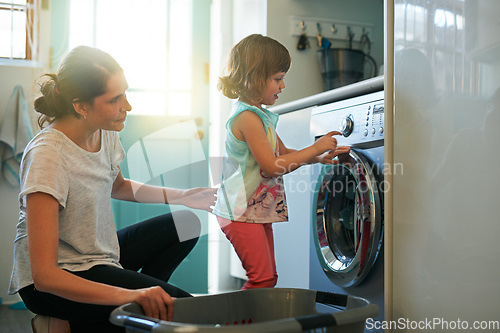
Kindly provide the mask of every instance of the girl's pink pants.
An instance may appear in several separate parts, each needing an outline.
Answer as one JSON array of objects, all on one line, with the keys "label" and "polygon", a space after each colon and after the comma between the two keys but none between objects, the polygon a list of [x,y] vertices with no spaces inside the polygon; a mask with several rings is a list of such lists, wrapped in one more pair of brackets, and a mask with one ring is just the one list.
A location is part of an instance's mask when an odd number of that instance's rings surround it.
[{"label": "girl's pink pants", "polygon": [[256,223],[236,222],[217,216],[217,219],[222,230],[228,239],[232,244],[245,270],[248,279],[241,290],[256,288],[271,288],[275,286],[278,278],[275,261],[273,232],[272,223]]}]

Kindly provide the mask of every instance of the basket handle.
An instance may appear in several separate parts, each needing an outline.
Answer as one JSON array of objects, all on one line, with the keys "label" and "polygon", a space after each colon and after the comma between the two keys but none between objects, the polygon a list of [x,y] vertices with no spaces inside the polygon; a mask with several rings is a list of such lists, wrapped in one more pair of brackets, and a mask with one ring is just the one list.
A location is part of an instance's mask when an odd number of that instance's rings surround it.
[{"label": "basket handle", "polygon": [[301,325],[302,331],[307,331],[315,329],[321,327],[328,327],[337,325],[337,321],[335,317],[331,314],[313,314],[315,315],[310,315],[298,317],[293,318]]},{"label": "basket handle", "polygon": [[151,318],[144,315],[142,315],[142,309],[139,304],[134,302],[123,305],[116,309],[111,313],[110,320],[112,323],[118,326],[133,328],[137,328],[145,332],[151,332],[159,324],[160,320]]},{"label": "basket handle", "polygon": [[316,294],[316,302],[328,305],[333,305],[345,307],[347,306],[348,296],[348,295],[343,294],[339,294],[327,292],[317,291]]},{"label": "basket handle", "polygon": [[297,317],[293,318],[300,324],[302,331],[312,330],[319,327],[327,327],[340,325],[358,320],[363,317],[369,317],[378,314],[379,310],[378,306],[370,303],[365,300],[361,301],[357,298],[348,295],[317,291],[316,294],[316,302],[328,305],[332,305],[344,307],[353,307],[348,311],[333,313],[321,313]]}]

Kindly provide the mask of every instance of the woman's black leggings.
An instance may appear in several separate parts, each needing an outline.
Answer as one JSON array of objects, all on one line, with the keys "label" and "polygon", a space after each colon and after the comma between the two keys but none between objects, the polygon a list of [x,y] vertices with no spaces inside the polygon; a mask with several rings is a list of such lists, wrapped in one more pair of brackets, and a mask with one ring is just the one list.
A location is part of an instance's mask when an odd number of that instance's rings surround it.
[{"label": "woman's black leggings", "polygon": [[[130,226],[117,231],[120,247],[120,262],[124,269],[103,265],[96,266],[86,271],[70,272],[86,279],[111,285],[132,289],[137,289],[160,285],[171,297],[191,297],[189,293],[167,283],[168,280],[177,267],[196,245],[201,229],[200,222],[196,215],[189,211],[179,211],[172,213],[166,214]],[[109,321],[110,312],[117,307],[74,302],[48,293],[40,292],[31,285],[20,290],[19,293],[28,309],[37,314],[69,320],[72,333],[85,332],[125,332],[124,328],[112,325]],[[184,238],[190,238],[180,242],[176,224],[183,229]],[[189,233],[194,237],[184,237]]]}]

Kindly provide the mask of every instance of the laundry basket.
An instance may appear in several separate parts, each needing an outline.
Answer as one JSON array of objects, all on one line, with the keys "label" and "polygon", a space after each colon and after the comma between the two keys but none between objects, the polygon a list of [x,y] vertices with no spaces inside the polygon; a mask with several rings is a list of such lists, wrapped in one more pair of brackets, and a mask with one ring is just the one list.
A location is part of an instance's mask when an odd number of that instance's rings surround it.
[{"label": "laundry basket", "polygon": [[[377,316],[379,312],[379,307],[362,298],[345,295],[302,289],[270,288],[268,289],[255,289],[189,298],[179,298],[174,301],[174,316],[172,321],[163,321],[144,316],[142,310],[138,304],[130,303],[117,308],[111,313],[110,320],[113,324],[126,328],[126,332],[179,332],[224,333],[241,332],[245,333],[284,332],[363,332],[366,319]],[[331,312],[321,313],[316,310],[316,302],[332,306]]]}]

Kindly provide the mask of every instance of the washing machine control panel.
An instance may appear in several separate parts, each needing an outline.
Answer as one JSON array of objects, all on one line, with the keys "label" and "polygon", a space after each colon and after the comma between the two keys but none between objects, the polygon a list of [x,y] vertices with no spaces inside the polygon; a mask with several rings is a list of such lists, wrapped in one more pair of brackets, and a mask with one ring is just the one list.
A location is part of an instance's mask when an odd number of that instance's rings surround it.
[{"label": "washing machine control panel", "polygon": [[341,132],[343,136],[337,138],[339,145],[367,144],[374,145],[382,145],[384,137],[384,98],[383,91],[378,92],[332,103],[319,106],[312,110],[311,119],[311,132],[316,137],[323,135],[333,130]]},{"label": "washing machine control panel", "polygon": [[[366,113],[366,122],[364,125],[363,135],[366,137],[370,135],[375,136],[379,135],[383,135],[384,131],[384,105],[382,100],[382,103],[375,104],[367,106]],[[360,125],[363,127],[363,124]]]}]

